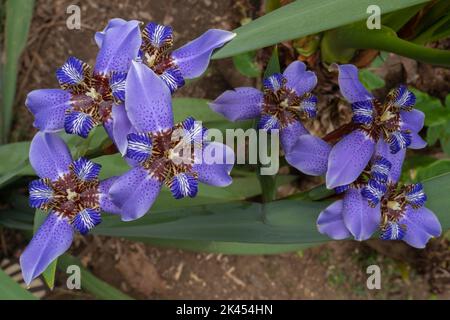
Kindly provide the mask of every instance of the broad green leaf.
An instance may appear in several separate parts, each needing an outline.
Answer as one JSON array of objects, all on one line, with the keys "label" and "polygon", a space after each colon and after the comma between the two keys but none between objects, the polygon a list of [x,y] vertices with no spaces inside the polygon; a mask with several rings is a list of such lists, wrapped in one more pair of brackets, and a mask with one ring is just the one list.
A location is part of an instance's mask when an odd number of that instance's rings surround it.
[{"label": "broad green leaf", "polygon": [[362,83],[366,89],[370,91],[381,88],[385,86],[385,80],[380,77],[373,72],[367,69],[361,69],[359,72],[359,78]]},{"label": "broad green leaf", "polygon": [[406,182],[416,182],[418,177],[417,176],[418,170],[428,166],[437,161],[437,159],[433,157],[425,155],[414,155],[406,157],[403,165],[402,172],[401,181]]},{"label": "broad green leaf", "polygon": [[342,0],[338,1],[320,0],[298,0],[269,13],[235,30],[237,36],[214,55],[216,59],[224,58],[245,52],[265,47],[288,40],[295,39],[345,25],[368,18],[370,14],[367,13],[368,6],[376,4],[380,7],[382,14],[416,5],[428,1],[426,0],[406,0],[402,1],[380,0],[376,1],[370,0]]},{"label": "broad green leaf", "polygon": [[[57,263],[58,259],[55,259],[47,268],[42,274],[47,285],[51,290],[53,290],[55,281],[55,276]],[[37,209],[35,213],[34,220],[33,233],[35,234],[39,228],[44,222],[47,217],[47,212]]]},{"label": "broad green leaf", "polygon": [[38,299],[34,296],[24,288],[22,287],[16,282],[11,278],[0,268],[0,300],[36,300]]},{"label": "broad green leaf", "polygon": [[233,62],[236,69],[243,75],[247,77],[258,77],[261,73],[261,72],[260,68],[255,59],[256,55],[256,51],[249,51],[251,52],[247,52],[234,56],[233,57]]},{"label": "broad green leaf", "polygon": [[434,162],[431,164],[425,167],[419,168],[417,171],[417,180],[419,181],[423,181],[443,174],[450,173],[450,159],[443,159]]},{"label": "broad green leaf", "polygon": [[81,273],[81,288],[89,292],[99,299],[110,300],[132,300],[133,298],[129,296],[105,282],[99,279],[85,268],[82,265],[80,261],[76,258],[68,254],[63,254],[59,259],[58,268],[65,272],[69,266],[74,265],[79,266]]},{"label": "broad green leaf", "polygon": [[0,146],[0,176],[10,173],[17,170],[20,166],[24,166],[28,161],[28,157],[30,142],[19,142],[17,143],[6,144]]},{"label": "broad green leaf", "polygon": [[184,120],[190,116],[196,119],[207,123],[215,121],[222,121],[226,120],[223,116],[213,111],[208,105],[208,100],[204,99],[194,98],[174,98],[172,101],[173,106],[173,110],[175,122],[180,122]]},{"label": "broad green leaf", "polygon": [[1,142],[5,142],[7,138],[13,118],[13,112],[12,107],[14,102],[18,69],[19,58],[26,44],[28,33],[33,11],[34,4],[34,0],[7,0],[6,3],[5,41],[4,46],[4,60],[2,80],[2,107],[1,112],[2,120],[0,138]]},{"label": "broad green leaf", "polygon": [[425,126],[431,126],[446,124],[450,119],[450,107],[446,106],[443,106],[439,99],[431,96],[423,92],[413,88],[410,90],[415,94],[416,98],[416,103],[414,107],[420,110],[425,113]]},{"label": "broad green leaf", "polygon": [[396,11],[387,14],[381,18],[383,25],[387,26],[397,32],[427,4],[422,3],[417,5]]}]

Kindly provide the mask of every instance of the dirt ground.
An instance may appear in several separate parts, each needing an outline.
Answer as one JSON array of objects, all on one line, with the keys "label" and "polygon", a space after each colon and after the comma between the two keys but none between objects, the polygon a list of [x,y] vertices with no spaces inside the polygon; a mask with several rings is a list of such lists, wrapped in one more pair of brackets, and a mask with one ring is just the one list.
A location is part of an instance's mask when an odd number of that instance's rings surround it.
[{"label": "dirt ground", "polygon": [[[75,249],[83,263],[97,276],[136,298],[149,299],[437,299],[450,299],[449,241],[443,238],[432,241],[426,250],[413,250],[401,244],[395,244],[396,251],[376,241],[372,243],[358,243],[353,241],[335,242],[295,253],[265,256],[235,256],[199,253],[163,248],[111,238],[88,236]],[[108,1],[88,0],[75,2],[82,8],[81,30],[67,30],[66,25],[66,9],[73,1],[37,0],[28,45],[24,54],[19,79],[16,120],[12,136],[15,141],[29,139],[33,134],[32,117],[24,107],[24,100],[27,93],[33,89],[58,87],[53,71],[71,54],[93,65],[97,49],[92,37],[94,32],[102,29],[109,19],[116,17],[171,24],[175,31],[175,47],[183,44],[211,28],[235,29],[243,18],[255,16],[259,10],[259,1],[205,0],[190,0]],[[440,98],[449,92],[449,71],[424,65],[406,59],[394,57],[391,66],[381,70],[388,84],[407,82]],[[213,99],[225,90],[234,86],[251,85],[252,81],[233,71],[232,62],[228,60],[213,61],[205,76],[177,92],[177,96]],[[335,79],[330,79],[323,71],[316,69],[323,84],[321,94],[323,98],[319,107],[321,117],[309,127],[323,134],[349,119],[348,107],[339,99]],[[64,290],[65,274],[59,272],[56,289],[48,295],[48,299],[71,298],[91,298],[88,293]],[[382,290],[368,290],[366,268],[372,264],[380,265],[382,273]],[[18,255],[22,247],[8,250],[9,254]],[[295,187],[279,190],[284,196]],[[8,230],[7,238],[21,237]]]}]

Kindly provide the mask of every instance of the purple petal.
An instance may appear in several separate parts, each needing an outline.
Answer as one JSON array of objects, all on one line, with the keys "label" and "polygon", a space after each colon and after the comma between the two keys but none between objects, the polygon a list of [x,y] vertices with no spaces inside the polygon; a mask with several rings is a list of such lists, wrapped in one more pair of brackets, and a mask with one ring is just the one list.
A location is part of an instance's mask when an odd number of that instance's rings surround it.
[{"label": "purple petal", "polygon": [[34,137],[31,143],[29,154],[29,157],[31,165],[39,177],[44,178],[48,178],[55,181],[56,179],[69,171],[69,167],[72,162],[71,154],[66,144],[60,137],[54,134],[38,132]]},{"label": "purple petal", "polygon": [[41,89],[39,90],[35,90],[29,93],[25,102],[26,107],[33,113],[35,120],[33,125],[41,131],[50,132],[61,131],[64,127],[65,112],[70,106],[70,101],[71,95],[69,92],[59,89]]},{"label": "purple petal", "polygon": [[302,95],[313,90],[317,83],[317,78],[314,72],[310,71],[306,71],[306,66],[303,62],[295,61],[290,64],[285,70],[283,74],[287,81],[287,86],[296,91],[297,95],[301,96]]},{"label": "purple petal", "polygon": [[374,141],[361,130],[355,130],[339,141],[332,149],[329,156],[328,164],[328,168],[326,176],[326,180],[327,188],[331,189],[340,186],[350,184],[356,180],[367,165],[373,154],[375,147]]},{"label": "purple petal", "polygon": [[128,134],[132,132],[133,130],[132,124],[128,118],[126,110],[124,105],[113,105],[112,110],[112,131],[113,139],[120,153],[123,155],[126,153],[127,147],[127,138]]},{"label": "purple petal", "polygon": [[123,221],[131,221],[139,218],[149,211],[149,210],[159,194],[162,186],[162,183],[156,180],[149,175],[148,171],[139,166],[133,168],[129,171],[117,179],[111,187],[109,193],[112,200],[115,205],[121,209],[121,216]]},{"label": "purple petal", "polygon": [[125,107],[130,121],[137,130],[143,132],[154,132],[159,131],[173,127],[173,116],[171,102],[171,92],[165,83],[150,69],[144,65],[136,62],[133,62],[128,75],[126,85],[126,96]]},{"label": "purple petal", "polygon": [[417,248],[424,248],[429,239],[433,237],[439,237],[442,231],[442,228],[439,221],[435,215],[432,211],[424,207],[418,209],[414,209],[408,206],[406,210],[405,216],[400,220],[399,219],[399,224],[406,224],[406,233],[403,239],[406,242],[410,245]]},{"label": "purple petal", "polygon": [[356,240],[360,241],[365,240],[370,238],[374,232],[378,229],[381,218],[380,206],[379,205],[374,208],[370,207],[366,198],[363,197],[360,189],[350,188],[345,194],[343,201],[343,218],[346,226]]},{"label": "purple petal", "polygon": [[92,181],[97,179],[101,169],[101,165],[93,162],[90,160],[84,157],[80,157],[80,158],[72,162],[71,168],[72,168],[74,174],[82,181]]},{"label": "purple petal", "polygon": [[112,177],[107,179],[100,182],[99,187],[99,201],[101,210],[108,213],[116,214],[120,214],[121,212],[120,208],[115,205],[112,201],[109,195],[109,192],[111,187],[118,178],[119,177]]},{"label": "purple petal", "polygon": [[287,127],[283,128],[280,133],[281,144],[285,153],[289,152],[290,150],[295,144],[300,136],[308,134],[308,132],[300,121],[296,121],[287,126]]},{"label": "purple petal", "polygon": [[160,77],[170,89],[171,93],[173,93],[178,89],[185,85],[185,81],[179,69],[175,67],[172,67],[167,69],[160,75]]},{"label": "purple petal", "polygon": [[193,167],[193,170],[198,173],[198,178],[200,182],[210,185],[223,187],[231,184],[232,180],[230,173],[234,164],[234,152],[231,148],[224,144],[216,142],[210,142],[204,146],[202,159],[196,161]]},{"label": "purple petal", "polygon": [[110,25],[105,32],[102,41],[101,48],[98,54],[94,71],[102,74],[106,74],[113,71],[118,72],[127,72],[130,66],[131,61],[136,58],[141,44],[141,34],[138,21],[133,20],[124,24],[120,23]]},{"label": "purple petal", "polygon": [[180,199],[186,197],[196,197],[198,190],[198,181],[194,175],[190,173],[179,173],[170,180],[169,185],[172,194],[175,199]]},{"label": "purple petal", "polygon": [[260,115],[263,101],[263,93],[259,90],[249,87],[240,87],[233,90],[228,90],[223,93],[215,100],[209,104],[210,108],[216,112],[221,114],[231,121],[244,120],[256,118]]},{"label": "purple petal", "polygon": [[369,92],[364,87],[359,80],[358,75],[358,70],[356,66],[350,64],[340,65],[334,65],[338,67],[339,73],[338,80],[341,93],[347,100],[352,103],[356,102],[365,101],[373,99],[373,95]]},{"label": "purple petal", "polygon": [[291,165],[302,172],[309,175],[318,176],[325,174],[327,170],[328,158],[331,150],[331,146],[320,138],[307,134],[298,138],[295,144],[288,153],[286,151],[286,161]]},{"label": "purple petal", "polygon": [[149,22],[145,27],[143,31],[143,37],[152,47],[159,48],[164,47],[171,44],[173,40],[173,31],[171,26],[167,26],[154,23],[155,22]]},{"label": "purple petal", "polygon": [[414,105],[416,101],[416,98],[414,94],[410,91],[408,89],[405,85],[401,85],[401,86],[391,91],[388,96],[388,103],[389,103],[400,109],[405,110],[410,110]]},{"label": "purple petal", "polygon": [[426,147],[427,146],[427,142],[421,138],[421,137],[418,133],[412,132],[410,133],[411,137],[411,143],[408,147],[408,148],[413,149],[421,149]]},{"label": "purple petal", "polygon": [[263,79],[263,84],[264,90],[268,90],[274,92],[275,92],[279,90],[283,87],[283,85],[286,80],[282,74],[280,73],[275,73]]},{"label": "purple petal", "polygon": [[333,203],[320,213],[317,222],[317,226],[320,233],[325,234],[331,238],[337,240],[341,240],[350,237],[351,235],[344,223],[343,218],[343,200],[338,200]]},{"label": "purple petal", "polygon": [[48,217],[40,227],[23,253],[20,258],[20,263],[24,280],[28,285],[48,267],[50,263],[70,248],[73,238],[73,229],[68,220],[64,218],[59,218],[55,213],[49,213]]},{"label": "purple petal", "polygon": [[400,111],[401,126],[403,130],[404,129],[410,130],[417,133],[422,129],[424,125],[425,115],[422,111],[415,109],[410,110],[412,111]]},{"label": "purple petal", "polygon": [[403,162],[405,158],[406,153],[406,149],[402,149],[395,154],[391,154],[389,145],[381,138],[377,143],[375,150],[375,154],[381,156],[386,159],[391,163],[391,168],[389,172],[389,180],[393,182],[397,182],[400,178],[401,175]]},{"label": "purple petal", "polygon": [[65,88],[69,86],[74,86],[79,85],[84,82],[90,68],[86,63],[76,58],[71,56],[67,60],[61,67],[56,70],[56,76],[59,83],[62,88]]},{"label": "purple petal", "polygon": [[116,27],[118,27],[126,25],[127,21],[124,20],[119,18],[115,18],[110,20],[109,20],[107,25],[103,31],[96,32],[94,38],[96,43],[99,48],[101,48],[106,32],[110,29]]},{"label": "purple petal", "polygon": [[182,47],[176,50],[172,53],[172,57],[182,73],[183,77],[187,79],[190,79],[198,77],[207,69],[212,52],[226,43],[235,37],[234,33],[228,31],[216,29],[210,29],[196,39],[188,43]]},{"label": "purple petal", "polygon": [[66,133],[71,134],[75,134],[80,136],[86,139],[91,131],[97,124],[93,118],[89,114],[82,112],[76,111],[72,111],[66,115],[64,122],[64,126]]},{"label": "purple petal", "polygon": [[80,234],[85,235],[89,233],[89,231],[99,224],[100,224],[102,220],[100,211],[97,209],[88,208],[84,209],[77,213],[72,222],[72,227],[80,233]]}]

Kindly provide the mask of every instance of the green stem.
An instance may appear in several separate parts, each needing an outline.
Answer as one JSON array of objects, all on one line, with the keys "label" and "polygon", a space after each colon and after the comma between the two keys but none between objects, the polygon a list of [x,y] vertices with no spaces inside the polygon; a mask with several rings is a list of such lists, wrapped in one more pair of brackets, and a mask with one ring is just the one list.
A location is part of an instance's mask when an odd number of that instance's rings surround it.
[{"label": "green stem", "polygon": [[392,29],[383,26],[381,29],[370,30],[359,24],[329,31],[326,41],[329,43],[322,44],[334,50],[365,49],[374,49],[382,51],[387,51],[423,62],[446,67],[450,67],[450,51],[429,48],[398,38],[396,34]]}]

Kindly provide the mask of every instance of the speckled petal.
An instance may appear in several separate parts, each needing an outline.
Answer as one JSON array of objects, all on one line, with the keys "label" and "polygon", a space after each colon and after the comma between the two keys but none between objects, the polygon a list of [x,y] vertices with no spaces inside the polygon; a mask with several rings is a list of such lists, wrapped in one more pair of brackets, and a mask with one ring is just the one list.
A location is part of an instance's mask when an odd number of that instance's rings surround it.
[{"label": "speckled petal", "polygon": [[288,127],[283,128],[280,133],[280,138],[283,149],[286,153],[290,151],[297,141],[299,137],[303,135],[308,134],[308,132],[300,121],[296,121],[286,126]]},{"label": "speckled petal", "polygon": [[230,174],[234,164],[234,152],[231,148],[224,144],[216,142],[211,142],[204,145],[203,156],[201,161],[196,160],[196,164],[193,165],[193,170],[198,173],[198,178],[200,182],[210,185],[217,186],[221,186],[221,187],[230,185],[232,181]]},{"label": "speckled petal", "polygon": [[399,224],[403,224],[406,225],[406,232],[404,236],[403,241],[414,247],[419,248],[424,248],[426,245],[430,238],[441,236],[442,228],[439,221],[435,215],[432,211],[424,207],[418,209],[414,209],[408,206],[404,218],[399,221]]},{"label": "speckled petal", "polygon": [[373,208],[368,205],[368,201],[362,195],[360,189],[350,188],[345,194],[343,202],[343,216],[346,227],[349,230],[356,240],[360,241],[369,239],[379,226],[381,218],[380,206],[379,205]]},{"label": "speckled petal", "polygon": [[240,87],[233,90],[228,90],[223,93],[215,100],[209,104],[210,108],[216,112],[221,114],[231,121],[245,120],[259,117],[261,111],[263,100],[263,93],[259,90],[249,87]]},{"label": "speckled petal", "polygon": [[373,99],[373,95],[363,86],[358,77],[358,70],[356,66],[349,64],[341,65],[333,65],[338,67],[339,73],[338,80],[341,93],[347,100],[352,103],[356,102],[365,101]]},{"label": "speckled petal", "polygon": [[346,227],[343,220],[343,200],[338,200],[333,203],[321,212],[317,220],[317,226],[320,233],[325,234],[331,238],[337,240],[341,240],[347,238],[351,236],[351,234]]},{"label": "speckled petal", "polygon": [[296,91],[297,95],[301,96],[304,94],[313,90],[317,83],[317,77],[314,72],[306,70],[306,66],[303,62],[295,61],[290,64],[285,70],[283,74],[287,81],[287,86],[292,89]]},{"label": "speckled petal", "polygon": [[25,104],[35,118],[33,125],[40,130],[46,132],[55,132],[63,129],[66,110],[70,108],[70,101],[71,95],[69,92],[59,89],[40,89],[32,91],[28,95]]},{"label": "speckled petal", "polygon": [[121,209],[121,216],[123,221],[130,221],[138,219],[148,212],[159,194],[162,186],[162,183],[151,177],[147,171],[141,167],[138,166],[133,168],[123,175],[118,178],[111,187],[109,193],[111,199],[115,205]]},{"label": "speckled petal", "polygon": [[326,180],[327,188],[331,189],[340,186],[349,184],[356,180],[367,165],[373,154],[374,153],[375,145],[374,141],[364,132],[360,130],[355,130],[339,141],[331,150],[328,162],[328,168],[326,176]]},{"label": "speckled petal", "polygon": [[133,62],[128,75],[126,83],[126,95],[125,106],[128,117],[132,124],[138,131],[145,132],[154,132],[164,130],[173,127],[173,118],[171,98],[171,92],[165,83],[150,69],[146,66],[137,62]]},{"label": "speckled petal", "polygon": [[286,161],[291,165],[302,172],[309,175],[318,176],[325,174],[327,170],[328,157],[329,157],[331,146],[320,138],[307,134],[299,137],[294,145],[289,152],[286,152]]},{"label": "speckled petal", "polygon": [[66,144],[60,137],[55,134],[38,132],[34,137],[31,143],[29,154],[29,157],[31,165],[39,177],[44,178],[48,178],[52,180],[55,180],[62,175],[68,172],[72,160],[70,152]]},{"label": "speckled petal", "polygon": [[46,269],[52,261],[68,250],[73,240],[73,229],[68,220],[64,218],[59,218],[55,213],[49,213],[48,217],[40,227],[20,257],[20,263],[24,280],[27,285],[28,285]]}]

